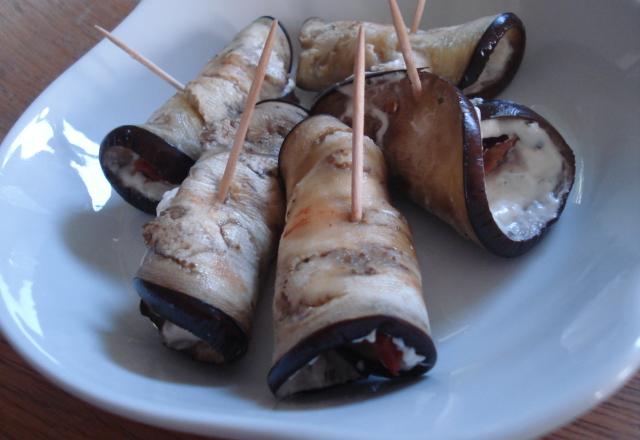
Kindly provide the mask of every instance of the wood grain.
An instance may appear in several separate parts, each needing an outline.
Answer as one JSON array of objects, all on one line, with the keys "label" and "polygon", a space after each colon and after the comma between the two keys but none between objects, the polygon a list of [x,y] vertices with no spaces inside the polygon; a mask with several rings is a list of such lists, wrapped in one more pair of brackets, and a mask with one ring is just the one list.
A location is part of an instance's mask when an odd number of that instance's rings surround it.
[{"label": "wood grain", "polygon": [[[91,25],[97,23],[109,28],[114,27],[137,3],[133,0],[111,0],[107,2],[95,0],[0,0],[0,139],[4,137],[11,126],[31,101],[68,66],[97,42],[100,37]],[[69,395],[51,384],[26,364],[6,342],[0,338],[0,438],[17,439],[44,439],[63,438],[72,440],[90,438],[152,439],[157,440],[171,439],[192,440],[200,437],[177,434],[140,424],[101,411]],[[640,373],[618,394],[578,421],[546,438],[551,440],[596,439],[640,439]]]}]

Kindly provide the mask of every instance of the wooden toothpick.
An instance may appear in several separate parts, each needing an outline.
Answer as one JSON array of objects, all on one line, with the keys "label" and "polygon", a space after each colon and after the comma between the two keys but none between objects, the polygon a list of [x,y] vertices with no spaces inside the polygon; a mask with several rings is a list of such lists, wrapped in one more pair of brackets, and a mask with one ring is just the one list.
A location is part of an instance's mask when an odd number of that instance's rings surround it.
[{"label": "wooden toothpick", "polygon": [[244,110],[241,117],[239,127],[235,137],[233,146],[228,159],[224,173],[219,185],[217,196],[218,202],[224,202],[227,196],[228,191],[236,169],[238,159],[247,134],[248,129],[264,80],[278,25],[278,20],[274,19],[265,43],[248,96],[246,102]]},{"label": "wooden toothpick", "polygon": [[357,44],[354,66],[354,86],[353,109],[352,136],[352,189],[351,222],[359,222],[362,220],[362,201],[361,197],[363,181],[363,144],[365,93],[365,36],[363,27],[361,24],[358,31]]},{"label": "wooden toothpick", "polygon": [[389,0],[390,7],[397,36],[399,40],[405,63],[408,76],[412,86],[414,96],[421,95],[422,87],[418,72],[415,63],[412,49],[410,44],[406,26],[400,11],[396,0]]},{"label": "wooden toothpick", "polygon": [[416,33],[419,28],[424,12],[426,1],[427,0],[418,0],[411,29],[412,34]]},{"label": "wooden toothpick", "polygon": [[98,25],[94,25],[95,28],[109,40],[118,47],[128,54],[134,59],[146,67],[152,72],[178,90],[182,91],[186,87],[154,63],[136,51],[127,46],[123,41],[116,37],[106,30]]}]

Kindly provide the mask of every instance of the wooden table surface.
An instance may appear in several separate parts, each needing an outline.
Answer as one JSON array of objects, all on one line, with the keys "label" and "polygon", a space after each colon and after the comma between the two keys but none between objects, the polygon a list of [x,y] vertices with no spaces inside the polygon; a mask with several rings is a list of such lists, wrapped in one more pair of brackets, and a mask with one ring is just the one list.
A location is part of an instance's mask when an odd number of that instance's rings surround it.
[{"label": "wooden table surface", "polygon": [[[100,38],[91,26],[96,22],[107,28],[113,28],[136,4],[136,0],[111,0],[107,2],[95,0],[0,0],[0,139],[4,138],[11,126],[33,99],[68,66],[97,42]],[[24,362],[4,339],[0,338],[0,438],[62,438],[71,439],[94,438],[113,438],[196,439],[200,437],[173,433],[133,422],[97,409],[53,386]],[[615,396],[579,420],[548,437],[554,439],[640,439],[640,373],[628,385]]]}]

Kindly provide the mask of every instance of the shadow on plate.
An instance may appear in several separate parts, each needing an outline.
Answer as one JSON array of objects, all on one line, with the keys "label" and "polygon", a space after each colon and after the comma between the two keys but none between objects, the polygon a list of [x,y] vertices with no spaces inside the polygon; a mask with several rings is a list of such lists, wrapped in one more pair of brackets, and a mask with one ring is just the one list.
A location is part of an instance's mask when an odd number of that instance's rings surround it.
[{"label": "shadow on plate", "polygon": [[64,241],[67,247],[77,258],[82,263],[98,274],[119,281],[128,280],[137,268],[137,264],[144,252],[144,247],[140,231],[142,226],[148,219],[121,201],[117,200],[108,204],[102,211],[96,212],[88,210],[74,213],[65,219],[61,232]]},{"label": "shadow on plate", "polygon": [[[161,381],[212,387],[225,387],[238,394],[255,397],[259,394],[270,395],[266,385],[266,376],[270,365],[272,346],[271,316],[270,311],[273,289],[265,289],[257,307],[257,315],[249,344],[248,352],[242,358],[224,367],[193,361],[190,356],[167,348],[162,344],[160,335],[149,319],[139,314],[139,299],[129,281],[120,292],[113,293],[127,296],[128,307],[113,312],[110,320],[113,324],[109,330],[103,331],[100,336],[106,352],[116,364],[136,374]],[[270,274],[264,285],[273,286],[273,275]]]},{"label": "shadow on plate", "polygon": [[391,380],[376,377],[372,377],[367,379],[322,390],[303,393],[282,399],[277,402],[275,409],[288,411],[295,410],[308,410],[329,407],[335,407],[352,404],[364,400],[369,400],[382,397],[429,380],[429,375],[418,378],[407,378]]},{"label": "shadow on plate", "polygon": [[[195,362],[189,356],[164,347],[157,331],[148,319],[138,313],[138,299],[131,284],[131,278],[137,269],[144,250],[138,231],[145,219],[131,207],[119,200],[110,202],[104,210],[98,213],[85,212],[70,216],[65,227],[67,245],[84,261],[99,270],[103,270],[117,278],[122,290],[113,295],[126,295],[127,306],[112,313],[110,320],[113,324],[110,330],[102,332],[101,339],[110,358],[118,365],[135,374],[160,381],[213,388],[219,388],[269,409],[306,410],[328,407],[336,407],[383,396],[429,380],[429,376],[411,380],[389,381],[378,377],[318,392],[312,392],[281,400],[274,398],[266,384],[273,349],[272,304],[274,277],[273,267],[264,284],[265,288],[258,303],[252,336],[247,354],[233,364],[222,367]],[[400,201],[401,207],[408,212],[423,265],[425,293],[429,306],[440,306],[444,311],[431,311],[436,333],[442,320],[455,320],[483,301],[489,300],[501,284],[516,276],[522,262],[493,257],[469,242],[458,237],[448,227],[418,208],[409,206],[407,201]],[[473,285],[472,291],[452,293],[451,283]],[[111,249],[106,256],[95,249]],[[449,301],[452,296],[462,298],[458,303]],[[486,271],[497,272],[485,278]],[[101,234],[106,229],[113,234]]]},{"label": "shadow on plate", "polygon": [[140,315],[138,311],[138,298],[130,289],[120,293],[131,295],[131,307],[112,314],[113,327],[109,330],[102,332],[100,336],[106,352],[112,361],[121,367],[135,374],[160,381],[208,387],[215,387],[228,386],[238,380],[241,373],[234,368],[221,368],[211,365],[193,361],[190,357],[178,352],[169,349],[162,345],[159,333],[146,318]]},{"label": "shadow on plate", "polygon": [[[250,400],[264,408],[278,410],[306,410],[347,405],[360,401],[381,397],[428,379],[424,378],[391,381],[379,378],[372,378],[317,392],[311,392],[279,400],[272,395],[267,386],[266,379],[271,363],[273,340],[271,309],[273,289],[266,290],[258,304],[257,316],[248,351],[245,356],[230,365],[218,366],[195,362],[189,356],[164,347],[157,331],[147,318],[138,313],[138,298],[130,287],[120,294],[131,296],[131,307],[112,313],[113,328],[100,334],[105,351],[113,362],[132,373],[159,381],[211,388],[221,388],[243,399]],[[272,272],[268,285],[274,284]]]},{"label": "shadow on plate", "polygon": [[[393,203],[407,218],[410,224],[422,274],[423,292],[430,316],[434,340],[437,344],[453,335],[461,334],[473,322],[473,312],[485,304],[495,300],[526,266],[531,255],[536,253],[537,249],[524,256],[514,259],[508,259],[495,256],[469,240],[462,238],[451,227],[423,209],[414,204],[396,190],[393,194]],[[544,245],[545,239],[538,248]]]},{"label": "shadow on plate", "polygon": [[[127,306],[111,313],[112,328],[102,332],[101,339],[110,358],[119,366],[138,375],[165,382],[220,388],[267,408],[302,410],[349,404],[386,395],[416,384],[430,381],[429,377],[390,381],[376,378],[318,392],[308,393],[279,401],[272,396],[266,384],[266,377],[270,367],[273,343],[271,312],[273,276],[265,283],[266,288],[258,304],[256,320],[247,354],[235,363],[222,367],[195,362],[187,356],[164,347],[156,330],[138,311],[138,298],[131,286],[131,278],[137,269],[144,250],[140,232],[141,225],[149,219],[126,204],[114,193],[105,208],[97,213],[89,210],[70,215],[63,227],[65,244],[78,258],[93,269],[116,281],[123,289],[113,295],[126,295]],[[527,256],[513,261],[494,257],[470,242],[461,238],[449,227],[401,197],[394,202],[407,216],[412,226],[422,268],[425,298],[430,309],[436,342],[468,325],[473,310],[498,295],[526,264]],[[137,93],[125,84],[114,101],[128,102]],[[189,46],[188,41],[171,50],[176,51]],[[102,103],[92,102],[95,107]],[[90,104],[87,113],[92,113]]]}]

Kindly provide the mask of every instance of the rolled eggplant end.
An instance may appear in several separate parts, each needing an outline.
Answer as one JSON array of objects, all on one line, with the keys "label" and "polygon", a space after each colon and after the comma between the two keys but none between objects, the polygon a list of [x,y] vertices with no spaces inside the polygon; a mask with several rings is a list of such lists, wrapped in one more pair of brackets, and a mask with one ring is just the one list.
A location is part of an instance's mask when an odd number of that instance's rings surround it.
[{"label": "rolled eggplant end", "polygon": [[487,99],[494,97],[504,90],[512,81],[522,62],[526,46],[526,31],[522,21],[515,13],[507,12],[498,15],[488,27],[478,42],[458,87],[471,97],[481,97]]},{"label": "rolled eggplant end", "polygon": [[[293,70],[293,48],[292,41],[290,35],[288,31],[282,22],[282,21],[278,20],[278,25],[285,36],[288,44],[290,55],[288,70],[288,74],[291,75]],[[264,15],[257,18],[259,19],[257,20],[264,19],[276,20],[276,17],[268,15]]]},{"label": "rolled eggplant end", "polygon": [[246,352],[248,345],[248,335],[233,318],[218,308],[178,291],[160,286],[152,282],[136,277],[134,281],[134,286],[141,299],[140,310],[142,315],[150,319],[163,337],[163,343],[169,348],[188,353],[195,359],[199,361],[218,364],[228,364],[241,356]]},{"label": "rolled eggplant end", "polygon": [[338,323],[318,331],[302,340],[276,360],[268,375],[268,384],[273,394],[280,399],[299,393],[318,390],[366,378],[371,375],[393,378],[422,376],[436,364],[437,354],[432,338],[427,332],[401,319],[378,316],[371,316]]},{"label": "rolled eggplant end", "polygon": [[187,175],[194,161],[186,155],[155,134],[141,127],[130,125],[124,125],[113,130],[105,136],[100,146],[99,161],[104,174],[111,185],[124,200],[133,206],[149,214],[155,215],[157,205],[165,192],[177,187]]},{"label": "rolled eggplant end", "polygon": [[491,252],[499,256],[509,258],[521,256],[540,242],[563,213],[575,180],[575,157],[572,150],[558,131],[543,117],[525,106],[513,102],[501,100],[484,100],[476,103],[480,118],[483,146],[465,145],[465,193],[470,222],[480,244]]}]

